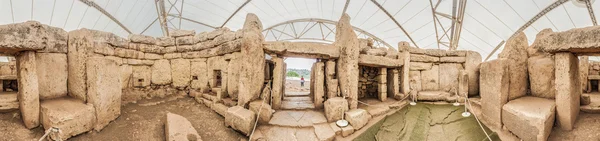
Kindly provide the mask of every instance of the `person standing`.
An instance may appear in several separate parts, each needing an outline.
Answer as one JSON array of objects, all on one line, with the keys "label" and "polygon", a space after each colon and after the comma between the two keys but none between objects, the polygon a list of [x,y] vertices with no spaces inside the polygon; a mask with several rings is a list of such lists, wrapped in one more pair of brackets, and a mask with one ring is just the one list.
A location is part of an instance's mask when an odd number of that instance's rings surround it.
[{"label": "person standing", "polygon": [[304,87],[304,83],[305,81],[303,76],[301,76],[301,82],[300,80],[301,86],[302,87]]}]

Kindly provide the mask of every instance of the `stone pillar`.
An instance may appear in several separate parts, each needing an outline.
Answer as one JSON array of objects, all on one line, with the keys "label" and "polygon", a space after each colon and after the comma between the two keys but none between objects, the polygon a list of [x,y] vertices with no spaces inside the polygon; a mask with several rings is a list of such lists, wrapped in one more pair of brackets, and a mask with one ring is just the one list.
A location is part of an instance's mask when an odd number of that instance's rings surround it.
[{"label": "stone pillar", "polygon": [[555,74],[556,96],[557,122],[563,130],[572,130],[575,122],[580,110],[580,105],[581,85],[579,80],[578,59],[575,55],[569,52],[561,52],[555,54]]},{"label": "stone pillar", "polygon": [[466,70],[462,70],[464,71],[460,71],[458,78],[459,77],[458,83],[459,81],[458,88],[458,92],[457,94],[459,97],[468,96],[469,92],[469,78],[468,74]]},{"label": "stone pillar", "polygon": [[327,93],[327,98],[333,98],[337,96],[338,90],[338,81],[339,80],[335,79],[335,70],[336,64],[334,60],[328,60],[326,61],[325,70],[325,74]]},{"label": "stone pillar", "polygon": [[241,62],[240,76],[240,80],[238,86],[239,91],[238,100],[238,106],[244,107],[251,101],[258,98],[261,93],[261,89],[264,83],[262,79],[264,77],[264,73],[265,57],[263,47],[264,38],[262,34],[262,24],[256,15],[250,13],[246,15],[246,20],[243,27],[243,33],[241,49],[241,56],[240,64]]},{"label": "stone pillar", "polygon": [[86,95],[87,91],[85,67],[86,62],[89,52],[93,51],[93,37],[89,30],[85,29],[80,29],[69,32],[68,38],[68,52],[67,56],[68,62],[68,79],[67,83],[68,95],[75,98],[82,100],[85,102],[87,97]]},{"label": "stone pillar", "polygon": [[588,82],[589,82],[587,78],[588,78],[589,72],[589,57],[587,56],[581,56],[579,59],[579,73],[581,84],[582,91],[586,91],[587,89]]},{"label": "stone pillar", "polygon": [[467,51],[466,56],[466,60],[464,66],[465,66],[465,70],[468,76],[468,90],[469,96],[474,96],[479,94],[479,83],[480,71],[479,73],[480,68],[480,64],[482,61],[481,55],[477,52],[473,51]]},{"label": "stone pillar", "polygon": [[357,37],[350,23],[350,18],[347,14],[343,14],[336,26],[336,41],[334,42],[334,46],[340,49],[340,56],[337,62],[338,78],[341,94],[347,96],[349,101],[349,109],[356,109],[358,105],[358,77],[359,71],[358,66],[359,46],[359,42]]},{"label": "stone pillar", "polygon": [[509,59],[498,59],[481,63],[480,74],[480,79],[479,83],[480,87],[481,103],[483,120],[490,124],[488,126],[495,128],[501,128],[502,126],[501,118],[502,108],[508,101],[509,89]]},{"label": "stone pillar", "polygon": [[[121,107],[122,87],[120,73],[121,72],[117,71],[119,67],[114,60],[103,58],[105,57],[90,57],[87,61],[86,65],[87,81],[87,91],[88,91],[87,95],[88,103],[94,105],[96,121],[94,124],[94,128],[96,131],[100,131],[112,121],[116,119],[121,113]],[[150,71],[149,67],[147,67],[146,71]]]},{"label": "stone pillar", "polygon": [[270,55],[272,56],[272,60],[274,63],[273,77],[272,90],[271,96],[272,98],[272,108],[278,110],[276,109],[280,109],[284,91],[283,89],[284,85],[285,73],[285,64],[283,60],[283,58],[280,58],[274,55]]},{"label": "stone pillar", "polygon": [[400,72],[400,92],[406,95],[410,93],[410,78],[409,74],[410,70],[410,52],[408,51],[409,43],[405,41],[398,43],[398,47],[400,52],[401,57],[398,58],[400,59],[404,62]]},{"label": "stone pillar", "polygon": [[26,51],[22,52],[16,56],[17,62],[17,66],[18,92],[19,108],[21,112],[22,119],[26,127],[30,129],[39,126],[40,122],[39,120],[40,108],[38,78],[36,71],[37,69],[36,64],[35,51]]},{"label": "stone pillar", "polygon": [[380,68],[379,73],[378,77],[377,75],[378,87],[378,99],[383,102],[384,101],[386,100],[388,95],[387,92],[387,68]]},{"label": "stone pillar", "polygon": [[527,61],[528,57],[527,48],[529,47],[528,43],[527,38],[523,32],[520,33],[513,37],[508,39],[502,52],[498,54],[498,58],[505,58],[511,61],[509,65],[510,76],[509,74],[510,79],[509,86],[510,84],[509,100],[511,100],[527,95],[527,89],[529,88],[527,66]]},{"label": "stone pillar", "polygon": [[395,98],[401,98],[400,93],[399,86],[399,72],[397,68],[387,69],[387,93],[388,97]]},{"label": "stone pillar", "polygon": [[314,70],[313,76],[311,76],[311,80],[313,83],[314,92],[313,96],[314,104],[315,108],[320,109],[318,108],[323,108],[324,99],[325,93],[325,77],[324,62],[317,62],[312,66],[314,67],[313,72]]}]

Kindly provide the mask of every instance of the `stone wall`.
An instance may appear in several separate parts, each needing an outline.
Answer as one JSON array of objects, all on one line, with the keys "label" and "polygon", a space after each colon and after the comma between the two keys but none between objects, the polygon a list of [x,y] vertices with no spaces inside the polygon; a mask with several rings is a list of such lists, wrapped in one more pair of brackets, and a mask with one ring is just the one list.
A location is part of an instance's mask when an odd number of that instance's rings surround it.
[{"label": "stone wall", "polygon": [[359,89],[358,98],[372,97],[377,98],[378,88],[379,83],[378,81],[379,69],[377,68],[365,66],[359,66]]}]

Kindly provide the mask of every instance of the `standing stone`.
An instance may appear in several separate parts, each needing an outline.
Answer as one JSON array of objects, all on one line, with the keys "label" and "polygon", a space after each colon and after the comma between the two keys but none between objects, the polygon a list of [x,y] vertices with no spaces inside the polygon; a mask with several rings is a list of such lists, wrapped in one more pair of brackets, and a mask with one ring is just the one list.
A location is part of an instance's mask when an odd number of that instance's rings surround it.
[{"label": "standing stone", "polygon": [[463,70],[464,71],[460,71],[458,83],[458,91],[457,95],[461,97],[468,97],[468,94],[469,80],[467,72]]},{"label": "standing stone", "polygon": [[585,91],[588,84],[589,80],[587,79],[589,74],[589,57],[587,56],[581,56],[579,60],[579,72],[581,83],[582,92],[583,91]]},{"label": "standing stone", "polygon": [[444,63],[439,65],[439,90],[446,91],[446,92],[455,93],[455,92],[458,88],[458,77],[460,73],[460,71],[464,70],[461,64],[455,63]]},{"label": "standing stone", "polygon": [[240,73],[239,74],[240,61],[244,58],[240,58],[241,54],[239,53],[233,53],[231,58],[228,64],[227,71],[227,92],[230,97],[235,100],[237,100],[239,92],[238,86]]},{"label": "standing stone", "polygon": [[88,103],[94,105],[96,117],[96,121],[94,127],[95,130],[98,131],[102,130],[108,123],[116,119],[121,113],[121,99],[122,93],[120,72],[118,71],[119,67],[115,61],[101,57],[91,57],[93,58],[88,58],[86,70],[87,74],[88,94]]},{"label": "standing stone", "polygon": [[410,58],[410,52],[406,51],[408,47],[402,47],[401,44],[409,44],[406,42],[400,42],[399,44],[399,48],[405,48],[403,52],[401,53],[402,55],[403,56],[399,59],[403,59],[404,63],[403,67],[402,65],[400,80],[401,93],[406,94],[408,94],[410,91],[410,78],[409,74],[410,70],[409,66],[411,65]]},{"label": "standing stone", "polygon": [[555,54],[555,74],[556,94],[555,98],[556,104],[557,120],[560,127],[564,130],[572,130],[574,126],[575,122],[580,110],[580,96],[582,92],[580,87],[581,87],[579,79],[578,61],[577,57],[573,54],[569,52],[560,52]]},{"label": "standing stone", "polygon": [[473,51],[467,51],[466,54],[466,60],[464,64],[465,69],[468,75],[469,79],[468,81],[469,83],[468,92],[469,90],[469,96],[474,96],[479,94],[479,83],[480,71],[479,73],[480,68],[480,64],[482,61],[481,55],[477,52]]},{"label": "standing stone", "polygon": [[67,55],[62,53],[36,53],[36,59],[38,82],[40,94],[40,99],[50,99],[55,98],[62,97],[67,95],[67,83],[68,73],[67,69],[68,65],[67,59]]},{"label": "standing stone", "polygon": [[482,109],[483,119],[487,121],[491,124],[487,126],[495,128],[501,128],[502,126],[501,118],[502,108],[508,101],[509,85],[509,59],[498,59],[481,63],[480,74],[480,85],[481,105]]},{"label": "standing stone", "polygon": [[555,98],[555,76],[554,59],[550,56],[545,56],[535,56],[528,59],[528,70],[530,83],[530,87],[531,95],[538,97],[548,98],[553,99]]},{"label": "standing stone", "polygon": [[39,114],[40,114],[39,90],[38,81],[36,60],[34,51],[26,51],[22,52],[16,56],[17,62],[18,94],[19,108],[21,112],[22,119],[24,123],[25,127],[31,129],[40,125],[40,118]]},{"label": "standing stone", "polygon": [[327,93],[327,98],[332,98],[337,96],[338,90],[338,81],[339,80],[335,79],[335,70],[336,64],[334,60],[327,60],[325,66],[325,74]]},{"label": "standing stone", "polygon": [[133,73],[133,67],[129,65],[123,64],[125,65],[121,65],[120,68],[121,75],[122,87],[124,89],[131,87],[133,85],[132,81],[134,80],[132,79]]},{"label": "standing stone", "polygon": [[285,69],[285,64],[282,58],[277,57],[273,57],[272,60],[274,62],[273,77],[273,82],[272,86],[273,86],[271,95],[272,99],[272,105],[273,109],[280,109],[281,107],[281,102],[283,98],[284,89]]},{"label": "standing stone", "polygon": [[347,14],[343,14],[336,26],[336,39],[334,43],[335,47],[340,49],[340,56],[337,63],[338,77],[340,88],[341,94],[348,97],[350,109],[356,109],[358,105],[358,85],[359,71],[358,66],[359,46],[359,42],[357,37],[350,23],[350,18]]},{"label": "standing stone", "polygon": [[[430,67],[432,68],[428,70],[421,71],[421,76],[422,82],[421,80],[422,86],[422,90],[427,91],[436,91],[440,90],[439,84],[440,80],[440,73],[444,74],[442,75],[447,75],[447,74],[444,69],[443,73],[439,71],[439,65],[434,65]],[[411,65],[415,63],[414,61]]]},{"label": "standing stone", "polygon": [[378,81],[377,80],[378,84],[378,94],[377,96],[380,101],[382,101],[382,102],[387,100],[387,95],[388,97],[387,90],[387,68],[380,68],[379,70]]},{"label": "standing stone", "polygon": [[529,47],[526,35],[522,32],[513,37],[508,40],[503,50],[498,56],[498,58],[505,58],[511,61],[509,64],[510,78],[509,86],[510,88],[509,96],[509,100],[515,99],[522,96],[526,95],[528,86],[528,82],[527,63],[528,54],[527,49]]},{"label": "standing stone", "polygon": [[325,74],[324,62],[317,62],[313,64],[314,68],[314,75],[311,76],[311,81],[314,82],[314,88],[313,86],[314,92],[314,97],[313,101],[315,106],[315,108],[323,108],[323,105],[325,93]]},{"label": "standing stone", "polygon": [[400,71],[396,68],[391,68],[393,69],[388,69],[387,76],[387,91],[388,97],[395,98],[395,97],[400,95],[399,72]]},{"label": "standing stone", "polygon": [[191,73],[192,79],[191,84],[190,84],[192,89],[199,89],[205,92],[208,90],[207,84],[208,84],[209,79],[207,67],[207,59],[203,59],[195,59],[191,60],[190,64],[191,66],[190,75]]},{"label": "standing stone", "polygon": [[169,60],[163,59],[159,60],[156,60],[154,64],[152,67],[151,80],[152,84],[163,85],[167,85],[171,83],[172,82],[171,73],[171,66],[169,62]]},{"label": "standing stone", "polygon": [[[421,75],[420,71],[410,71],[409,73],[410,83],[409,81],[410,86],[410,90],[409,92],[414,90],[415,91],[421,91],[422,89]],[[405,94],[407,94],[406,92]]]},{"label": "standing stone", "polygon": [[190,60],[186,59],[175,59],[171,60],[171,73],[173,81],[173,87],[178,87],[180,88],[189,86],[191,80],[190,69]]},{"label": "standing stone", "polygon": [[68,95],[72,97],[86,101],[87,95],[87,91],[86,76],[86,72],[85,65],[89,52],[93,52],[93,38],[90,30],[84,29],[70,31],[68,37],[68,51],[67,55],[68,63]]},{"label": "standing stone", "polygon": [[324,104],[324,111],[328,122],[334,122],[338,120],[341,120],[343,115],[347,110],[348,112],[348,101],[344,99],[341,97],[337,97],[333,98],[329,98]]},{"label": "standing stone", "polygon": [[240,106],[244,106],[254,99],[258,98],[261,92],[262,87],[264,82],[261,80],[257,80],[257,78],[263,78],[264,74],[265,59],[263,47],[264,38],[262,32],[262,24],[256,15],[250,13],[246,15],[246,20],[242,29],[244,33],[242,40],[241,50],[242,54],[241,58],[245,58],[241,62],[240,77],[240,81],[238,85],[239,89],[238,104]]},{"label": "standing stone", "polygon": [[148,66],[132,66],[133,72],[132,79],[133,77],[133,86],[136,87],[143,87],[150,86],[151,82],[152,73],[151,72],[151,68]]}]

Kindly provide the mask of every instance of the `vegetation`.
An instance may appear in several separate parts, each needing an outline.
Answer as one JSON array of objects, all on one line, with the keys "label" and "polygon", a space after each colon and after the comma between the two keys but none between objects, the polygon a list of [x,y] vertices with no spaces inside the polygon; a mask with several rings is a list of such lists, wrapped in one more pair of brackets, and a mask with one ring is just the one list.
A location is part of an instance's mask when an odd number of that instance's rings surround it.
[{"label": "vegetation", "polygon": [[286,76],[289,77],[300,77],[299,74],[293,71],[288,71],[290,72],[287,72]]},{"label": "vegetation", "polygon": [[286,76],[289,77],[301,77],[303,76],[305,78],[310,78],[310,74],[311,74],[310,70],[306,69],[302,69],[288,68],[287,71]]}]

